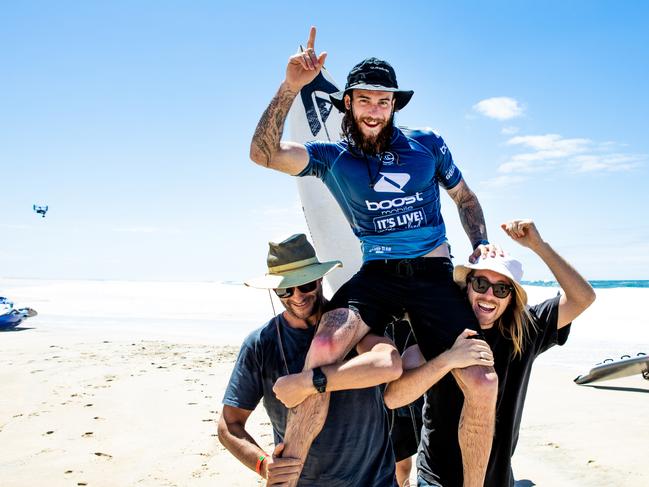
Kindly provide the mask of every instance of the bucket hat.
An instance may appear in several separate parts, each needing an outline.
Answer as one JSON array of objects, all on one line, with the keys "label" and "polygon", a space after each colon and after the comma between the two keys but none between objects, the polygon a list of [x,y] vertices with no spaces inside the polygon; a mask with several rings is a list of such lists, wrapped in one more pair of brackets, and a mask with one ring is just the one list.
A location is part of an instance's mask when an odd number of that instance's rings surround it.
[{"label": "bucket hat", "polygon": [[474,270],[489,270],[502,275],[507,278],[518,291],[523,298],[523,305],[527,304],[527,293],[521,284],[521,280],[523,275],[523,270],[521,262],[506,254],[504,255],[497,255],[494,257],[490,256],[480,259],[474,264],[469,263],[462,265],[457,265],[454,269],[453,277],[455,281],[462,289],[466,288],[467,282],[467,276]]},{"label": "bucket hat", "polygon": [[345,112],[344,95],[355,89],[393,92],[395,100],[395,111],[402,109],[410,100],[415,91],[399,89],[394,69],[388,62],[372,57],[362,61],[352,68],[347,77],[347,81],[344,90],[329,94],[333,105],[341,112]]},{"label": "bucket hat", "polygon": [[338,261],[319,262],[316,256],[315,250],[304,234],[294,234],[280,243],[269,242],[269,249],[267,259],[268,273],[263,276],[247,280],[244,284],[250,287],[267,289],[290,288],[311,282],[321,278],[337,267],[342,267],[342,262]]}]

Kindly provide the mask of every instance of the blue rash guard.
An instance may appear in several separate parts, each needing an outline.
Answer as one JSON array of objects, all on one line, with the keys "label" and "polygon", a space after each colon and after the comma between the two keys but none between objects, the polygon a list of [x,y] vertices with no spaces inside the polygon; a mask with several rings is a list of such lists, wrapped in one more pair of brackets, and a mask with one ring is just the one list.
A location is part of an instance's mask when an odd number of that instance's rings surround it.
[{"label": "blue rash guard", "polygon": [[456,186],[462,179],[461,171],[455,166],[449,150],[441,137],[430,130],[418,130],[395,127],[389,149],[378,156],[366,156],[350,147],[344,140],[334,143],[317,141],[305,143],[309,156],[308,166],[297,176],[316,176],[324,182],[340,206],[354,233],[360,240],[364,261],[387,259],[415,258],[426,254],[446,241],[445,227],[441,213],[439,185],[448,190]]}]

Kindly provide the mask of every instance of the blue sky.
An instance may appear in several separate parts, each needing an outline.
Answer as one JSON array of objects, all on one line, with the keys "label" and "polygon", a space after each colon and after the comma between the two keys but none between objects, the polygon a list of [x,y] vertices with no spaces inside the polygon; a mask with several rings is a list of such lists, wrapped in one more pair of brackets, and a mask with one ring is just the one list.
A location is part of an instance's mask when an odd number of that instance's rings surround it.
[{"label": "blue sky", "polygon": [[[641,1],[408,2],[407,8],[393,2],[327,2],[326,8],[302,2],[172,2],[166,1],[56,2],[23,1],[4,4],[0,11],[0,182],[0,277],[202,280],[241,280],[263,271],[267,242],[305,229],[293,178],[257,167],[248,160],[249,141],[258,118],[281,82],[287,58],[306,39],[310,24],[318,27],[316,49],[328,51],[327,68],[340,85],[355,62],[372,55],[386,59],[394,65],[401,86],[416,91],[411,103],[398,116],[398,124],[434,127],[445,139],[471,188],[477,193],[485,211],[490,239],[502,242],[526,263],[528,279],[551,278],[537,258],[503,239],[497,224],[515,217],[534,217],[544,237],[590,279],[640,279],[649,277],[649,143],[648,139],[649,7]],[[470,250],[451,201],[444,199],[445,217],[456,257],[464,259]],[[32,213],[33,203],[51,206],[45,220]]]}]

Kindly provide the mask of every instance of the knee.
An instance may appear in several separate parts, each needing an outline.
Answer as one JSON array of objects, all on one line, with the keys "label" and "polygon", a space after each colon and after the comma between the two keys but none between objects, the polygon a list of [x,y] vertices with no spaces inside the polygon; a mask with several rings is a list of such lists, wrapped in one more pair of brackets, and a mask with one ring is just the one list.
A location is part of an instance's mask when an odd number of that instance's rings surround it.
[{"label": "knee", "polygon": [[318,329],[310,347],[310,355],[311,361],[320,364],[325,364],[334,362],[343,358],[358,342],[367,331],[367,326],[363,323],[358,314],[351,310],[342,308],[329,311],[323,315]]},{"label": "knee", "polygon": [[472,366],[459,370],[459,382],[464,394],[465,398],[486,403],[495,403],[498,390],[498,377],[492,367],[476,366]]}]

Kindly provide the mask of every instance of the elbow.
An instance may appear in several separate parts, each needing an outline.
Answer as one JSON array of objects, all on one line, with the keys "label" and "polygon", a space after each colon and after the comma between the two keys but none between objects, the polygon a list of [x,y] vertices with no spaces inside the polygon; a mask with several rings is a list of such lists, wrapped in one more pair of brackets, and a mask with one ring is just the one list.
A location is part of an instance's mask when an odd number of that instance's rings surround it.
[{"label": "elbow", "polygon": [[250,147],[249,157],[251,161],[258,165],[268,167],[268,159],[264,155],[262,151],[258,148],[256,144],[252,143]]},{"label": "elbow", "polygon": [[383,396],[385,405],[388,409],[393,410],[406,405],[408,402],[404,401],[402,397],[396,392],[392,386],[392,384],[388,384],[386,388]]},{"label": "elbow", "polygon": [[217,434],[219,441],[223,446],[227,448],[227,442],[225,438],[226,438],[229,432],[228,426],[226,422],[221,415],[217,428]]},{"label": "elbow", "polygon": [[400,378],[403,372],[402,359],[396,348],[395,348],[390,351],[389,363],[387,369],[387,373],[389,376],[386,382],[391,382]]},{"label": "elbow", "polygon": [[587,307],[594,303],[594,302],[596,299],[596,294],[593,288],[589,284],[589,292],[587,298]]},{"label": "elbow", "polygon": [[401,377],[403,370],[401,357],[396,348],[390,346],[389,350],[384,351],[382,359],[379,365],[382,371],[382,378],[384,383],[389,383],[398,379]]},{"label": "elbow", "polygon": [[386,407],[391,410],[398,408],[399,406],[392,394],[389,393],[388,389],[384,394],[384,402]]},{"label": "elbow", "polygon": [[596,298],[596,294],[594,290],[588,283],[586,288],[580,297],[579,302],[582,312],[586,309],[591,305],[592,305]]}]

